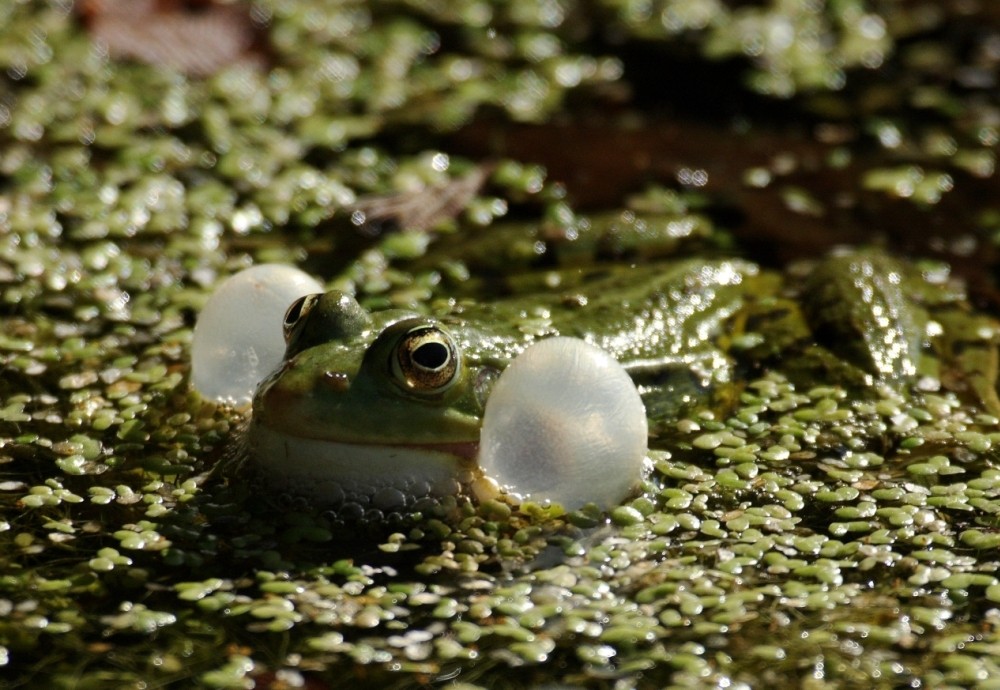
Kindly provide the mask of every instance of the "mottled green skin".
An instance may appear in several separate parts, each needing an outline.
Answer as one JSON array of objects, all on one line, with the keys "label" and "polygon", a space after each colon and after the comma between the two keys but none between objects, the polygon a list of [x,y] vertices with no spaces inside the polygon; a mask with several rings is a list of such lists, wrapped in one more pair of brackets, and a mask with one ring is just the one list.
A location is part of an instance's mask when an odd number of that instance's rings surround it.
[{"label": "mottled green skin", "polygon": [[998,324],[992,319],[972,312],[963,292],[940,276],[929,281],[915,267],[877,252],[857,252],[824,260],[810,274],[801,289],[801,302],[812,340],[826,347],[827,370],[842,373],[845,383],[880,384],[903,393],[917,381],[928,391],[940,388],[961,394],[968,402],[996,414],[1000,409],[996,392]]},{"label": "mottled green skin", "polygon": [[[361,444],[414,445],[477,443],[484,406],[492,381],[519,352],[536,339],[558,335],[578,336],[610,352],[634,376],[653,421],[673,418],[680,409],[739,391],[740,373],[774,367],[810,384],[883,385],[902,391],[922,377],[937,377],[946,369],[961,389],[971,388],[986,407],[994,407],[995,356],[991,334],[969,328],[966,342],[956,346],[958,329],[950,326],[948,340],[931,327],[930,308],[946,319],[963,324],[961,295],[928,284],[913,267],[876,252],[860,252],[821,261],[804,280],[786,279],[739,260],[685,260],[646,266],[553,272],[547,292],[487,303],[455,302],[429,316],[394,309],[368,314],[348,296],[328,293],[289,342],[285,364],[261,385],[254,401],[254,423],[297,437]],[[393,353],[403,334],[418,324],[433,324],[452,336],[462,362],[453,385],[431,395],[408,391],[392,372]]]},{"label": "mottled green skin", "polygon": [[926,316],[906,292],[913,290],[902,266],[881,254],[846,256],[829,259],[813,271],[806,282],[804,306],[815,332],[831,342],[839,343],[845,359],[861,368],[895,384],[899,384],[916,375],[926,331]]},{"label": "mottled green skin", "polygon": [[[354,443],[404,444],[477,443],[485,401],[492,381],[520,351],[536,339],[558,335],[581,337],[605,349],[637,375],[674,369],[693,372],[705,384],[728,378],[727,358],[714,342],[725,321],[742,306],[747,281],[757,280],[758,267],[744,261],[686,261],[664,266],[615,270],[548,294],[483,304],[458,303],[432,317],[393,309],[350,320],[343,315],[361,310],[354,301],[338,293],[329,293],[307,317],[308,323],[289,342],[285,364],[261,384],[254,401],[253,422],[299,437]],[[461,355],[461,371],[454,384],[436,395],[411,393],[394,378],[390,361],[401,336],[418,324],[436,325],[452,337]]]}]

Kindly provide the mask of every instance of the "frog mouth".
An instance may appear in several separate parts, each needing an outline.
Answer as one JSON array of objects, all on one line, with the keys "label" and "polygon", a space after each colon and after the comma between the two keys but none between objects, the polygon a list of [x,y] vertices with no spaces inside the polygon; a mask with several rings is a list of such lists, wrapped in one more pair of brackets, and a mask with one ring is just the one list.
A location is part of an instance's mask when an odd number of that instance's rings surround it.
[{"label": "frog mouth", "polygon": [[477,460],[480,446],[478,442],[457,442],[453,443],[417,444],[392,444],[381,447],[397,447],[403,449],[407,449],[452,455],[473,463]]}]

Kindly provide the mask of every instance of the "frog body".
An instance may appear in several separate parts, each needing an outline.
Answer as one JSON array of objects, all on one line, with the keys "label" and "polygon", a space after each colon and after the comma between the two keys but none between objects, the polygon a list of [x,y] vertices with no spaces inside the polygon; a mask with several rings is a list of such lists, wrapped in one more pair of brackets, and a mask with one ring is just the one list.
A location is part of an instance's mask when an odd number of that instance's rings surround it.
[{"label": "frog body", "polygon": [[257,387],[247,439],[248,455],[277,485],[335,502],[343,499],[387,507],[403,505],[413,496],[452,492],[477,481],[479,433],[492,384],[514,358],[534,341],[558,335],[578,337],[608,352],[629,372],[641,391],[652,426],[676,419],[681,411],[738,393],[742,380],[755,371],[774,368],[807,382],[863,387],[877,385],[904,392],[922,378],[948,371],[988,409],[997,403],[995,328],[973,328],[963,344],[950,344],[932,313],[939,312],[944,323],[962,322],[962,296],[930,291],[915,268],[878,252],[858,252],[821,261],[803,281],[761,269],[750,261],[688,259],[628,267],[601,267],[550,273],[546,292],[483,303],[466,300],[448,301],[427,315],[403,310],[365,311],[353,298],[338,292],[303,297],[289,309],[284,325],[287,345],[284,362]]},{"label": "frog body", "polygon": [[306,296],[290,308],[285,321],[287,348],[284,363],[260,384],[254,399],[248,439],[249,454],[281,483],[316,488],[320,477],[335,477],[321,492],[327,496],[364,490],[400,501],[402,495],[454,491],[454,482],[474,478],[483,411],[493,382],[519,353],[536,340],[561,334],[581,338],[610,353],[637,378],[674,371],[692,386],[707,388],[730,379],[731,361],[714,341],[728,319],[742,307],[746,281],[756,280],[760,270],[752,263],[733,260],[687,261],[669,265],[600,272],[565,291],[556,291],[527,300],[511,299],[482,304],[458,301],[428,316],[401,310],[366,313],[354,299],[340,292]]}]

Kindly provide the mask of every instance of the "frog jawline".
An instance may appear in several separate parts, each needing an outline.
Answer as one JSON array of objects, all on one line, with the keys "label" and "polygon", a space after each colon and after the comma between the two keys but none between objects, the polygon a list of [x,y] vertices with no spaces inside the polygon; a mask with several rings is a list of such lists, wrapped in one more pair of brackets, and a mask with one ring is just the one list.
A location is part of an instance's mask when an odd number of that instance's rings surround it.
[{"label": "frog jawline", "polygon": [[479,443],[388,445],[348,443],[292,436],[253,422],[248,432],[248,447],[251,460],[272,488],[289,488],[298,493],[326,499],[338,496],[341,492],[369,494],[383,488],[393,488],[408,493],[439,495],[453,493],[463,474],[474,468]]}]

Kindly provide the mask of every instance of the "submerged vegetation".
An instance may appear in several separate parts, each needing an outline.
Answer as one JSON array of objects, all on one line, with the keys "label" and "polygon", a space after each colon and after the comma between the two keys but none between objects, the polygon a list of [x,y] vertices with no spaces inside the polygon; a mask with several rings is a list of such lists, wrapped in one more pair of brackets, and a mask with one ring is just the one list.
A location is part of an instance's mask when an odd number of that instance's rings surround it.
[{"label": "submerged vegetation", "polygon": [[[980,376],[968,385],[996,391],[996,263],[1000,218],[995,161],[1000,132],[1000,14],[991,2],[633,0],[257,1],[232,17],[253,39],[207,74],[189,74],[161,53],[126,51],[95,22],[115,3],[12,2],[0,15],[0,684],[16,687],[153,687],[175,682],[212,687],[418,686],[751,687],[995,687],[1000,673],[1000,414],[941,370],[910,387],[848,386],[765,368],[744,372],[728,399],[687,411],[657,427],[650,474],[639,495],[607,514],[501,501],[441,500],[418,515],[332,515],[293,500],[281,505],[209,474],[240,433],[241,412],[206,402],[188,388],[189,350],[193,320],[217,281],[255,262],[295,263],[374,308],[538,290],[557,268],[699,256],[746,256],[795,281],[835,244],[873,243],[911,256],[930,293],[959,303],[937,326],[960,336],[954,355]],[[183,25],[213,3],[151,3]],[[769,335],[749,331],[737,346],[766,349]]]}]

